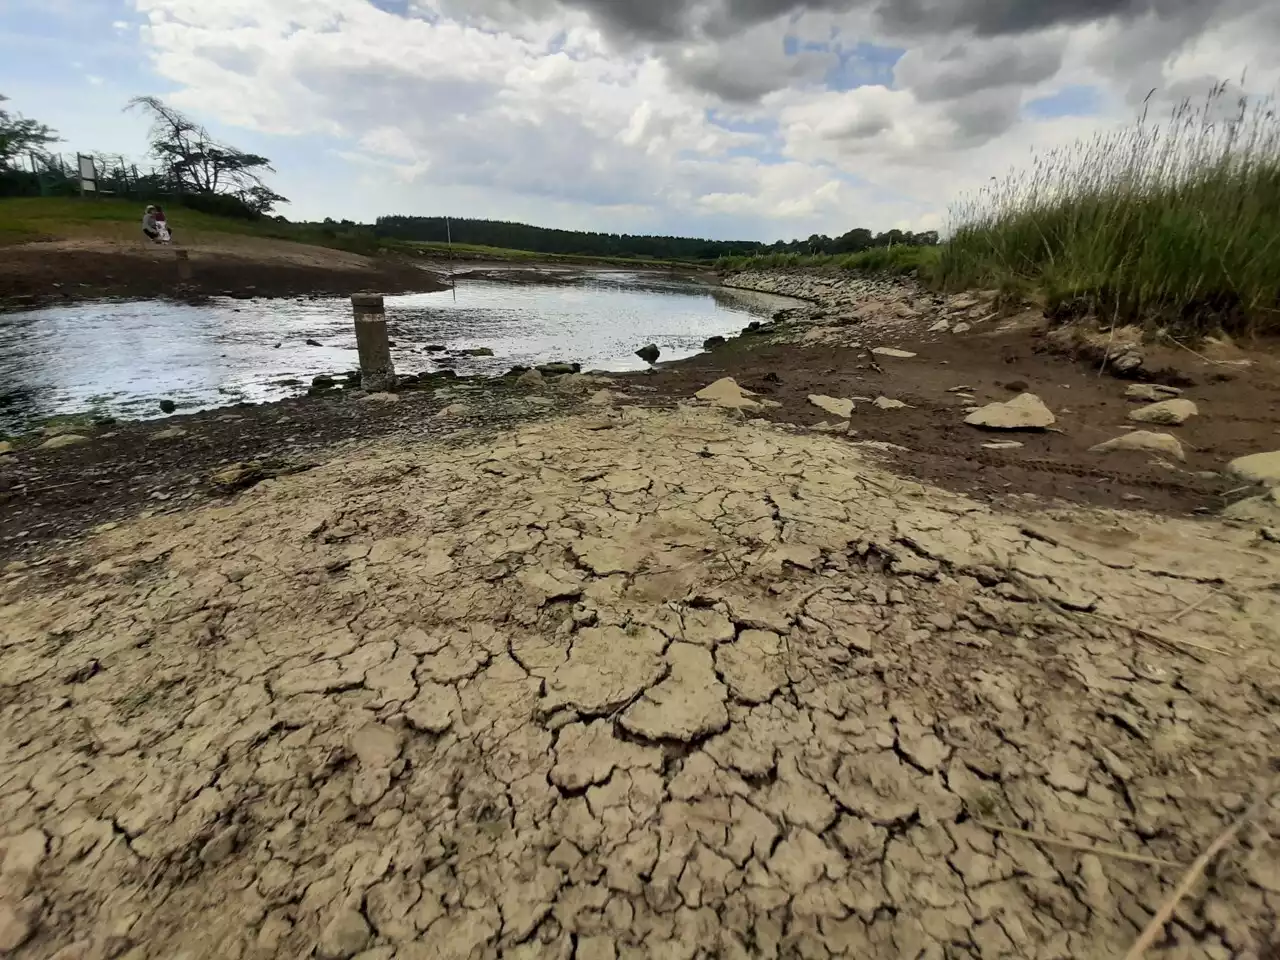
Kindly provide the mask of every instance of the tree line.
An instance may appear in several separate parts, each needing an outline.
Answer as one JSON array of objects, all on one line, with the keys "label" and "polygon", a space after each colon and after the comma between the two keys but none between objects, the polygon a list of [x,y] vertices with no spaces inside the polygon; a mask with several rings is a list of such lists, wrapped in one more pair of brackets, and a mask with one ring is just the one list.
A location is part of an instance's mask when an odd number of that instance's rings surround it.
[{"label": "tree line", "polygon": [[[135,97],[124,109],[141,111],[151,119],[146,153],[155,163],[141,170],[123,158],[91,153],[96,173],[96,193],[149,200],[174,200],[186,206],[214,214],[250,218],[259,218],[287,199],[266,186],[265,175],[275,172],[268,158],[244,151],[213,138],[205,127],[155,97]],[[79,162],[69,162],[49,148],[62,140],[49,126],[0,108],[0,196],[63,196],[81,193]]]},{"label": "tree line", "polygon": [[442,243],[452,238],[453,243],[523,250],[537,253],[680,260],[714,260],[723,257],[763,255],[769,253],[835,254],[853,253],[872,248],[905,245],[934,245],[938,243],[938,232],[914,233],[894,229],[877,235],[864,228],[854,229],[837,238],[816,234],[805,240],[779,241],[773,244],[750,241],[719,241],[680,237],[636,235],[552,229],[504,221],[395,215],[379,217],[373,228],[379,237],[404,241]]}]

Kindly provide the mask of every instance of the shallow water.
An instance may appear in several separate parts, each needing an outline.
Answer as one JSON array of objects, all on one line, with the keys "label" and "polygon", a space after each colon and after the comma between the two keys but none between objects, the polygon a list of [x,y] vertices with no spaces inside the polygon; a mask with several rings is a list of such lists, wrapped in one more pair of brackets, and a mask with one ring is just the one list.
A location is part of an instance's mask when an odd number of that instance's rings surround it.
[{"label": "shallow water", "polygon": [[[359,366],[348,299],[238,301],[219,299],[199,307],[158,301],[90,303],[0,315],[0,433],[17,431],[39,417],[90,412],[135,419],[161,415],[158,401],[169,398],[186,412],[238,403],[275,400],[302,392],[317,374],[347,371]],[[663,361],[692,356],[712,335],[727,335],[796,301],[629,273],[601,273],[584,282],[564,285],[521,285],[462,280],[456,291],[387,297],[387,312],[397,372],[416,373],[448,367],[462,374],[500,374],[517,364],[530,365],[555,360],[577,361],[586,369],[621,371],[645,368],[633,351],[651,342],[661,347]],[[487,346],[495,352],[491,359],[427,353],[428,345],[442,345],[453,351]]]}]

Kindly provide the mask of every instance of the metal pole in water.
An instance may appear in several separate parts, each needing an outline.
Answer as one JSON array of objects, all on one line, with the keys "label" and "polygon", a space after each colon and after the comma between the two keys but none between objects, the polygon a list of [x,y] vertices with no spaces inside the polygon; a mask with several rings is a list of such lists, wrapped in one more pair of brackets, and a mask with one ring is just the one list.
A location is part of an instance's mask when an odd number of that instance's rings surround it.
[{"label": "metal pole in water", "polygon": [[362,377],[361,385],[364,390],[370,392],[391,392],[398,386],[390,350],[383,295],[357,294],[351,296],[357,344]]},{"label": "metal pole in water", "polygon": [[451,221],[449,217],[446,217],[446,225],[448,252],[450,285],[456,291],[453,268],[453,257],[451,233]]}]

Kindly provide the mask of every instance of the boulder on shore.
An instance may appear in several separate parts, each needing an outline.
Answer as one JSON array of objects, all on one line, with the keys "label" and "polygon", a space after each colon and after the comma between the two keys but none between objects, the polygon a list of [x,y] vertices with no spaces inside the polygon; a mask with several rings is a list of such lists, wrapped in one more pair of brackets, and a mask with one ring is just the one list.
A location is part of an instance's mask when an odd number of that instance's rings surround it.
[{"label": "boulder on shore", "polygon": [[1250,455],[1231,461],[1226,469],[1234,476],[1246,481],[1280,488],[1280,450]]},{"label": "boulder on shore", "polygon": [[1185,460],[1184,450],[1178,439],[1168,434],[1137,430],[1096,445],[1089,449],[1093,453],[1106,453],[1120,451],[1148,452],[1172,457],[1180,461]]},{"label": "boulder on shore", "polygon": [[1180,425],[1190,418],[1198,414],[1198,408],[1194,402],[1184,399],[1172,399],[1151,404],[1132,411],[1128,418],[1133,421],[1163,425]]},{"label": "boulder on shore", "polygon": [[999,430],[1043,430],[1053,425],[1056,421],[1055,416],[1035,394],[1024,393],[1006,402],[989,404],[971,413],[965,420],[966,424],[986,429]]},{"label": "boulder on shore", "polygon": [[541,373],[548,376],[557,376],[578,373],[581,369],[581,365],[577,363],[559,362],[552,362],[537,366],[536,370]]},{"label": "boulder on shore", "polygon": [[515,384],[522,389],[535,390],[539,390],[545,387],[546,381],[542,373],[537,370],[527,370],[516,377]]},{"label": "boulder on shore", "polygon": [[54,436],[40,444],[39,448],[48,450],[55,449],[59,449],[83,444],[88,442],[88,438],[74,433],[67,433]]},{"label": "boulder on shore", "polygon": [[168,414],[175,412],[176,408],[176,404],[174,401],[167,399],[159,400],[159,407],[162,412]]},{"label": "boulder on shore", "polygon": [[703,346],[704,350],[709,351],[714,349],[727,343],[726,337],[721,336],[713,336],[704,341]]},{"label": "boulder on shore", "polygon": [[759,403],[753,399],[754,394],[744,389],[732,378],[728,377],[719,380],[695,393],[697,399],[707,401],[720,408],[738,409],[759,407]]},{"label": "boulder on shore", "polygon": [[809,403],[835,416],[841,420],[849,420],[854,408],[854,401],[850,399],[835,398],[823,395],[810,395],[808,399]]},{"label": "boulder on shore", "polygon": [[655,344],[651,343],[635,351],[635,355],[647,363],[652,364],[657,362],[661,353],[660,348]]}]

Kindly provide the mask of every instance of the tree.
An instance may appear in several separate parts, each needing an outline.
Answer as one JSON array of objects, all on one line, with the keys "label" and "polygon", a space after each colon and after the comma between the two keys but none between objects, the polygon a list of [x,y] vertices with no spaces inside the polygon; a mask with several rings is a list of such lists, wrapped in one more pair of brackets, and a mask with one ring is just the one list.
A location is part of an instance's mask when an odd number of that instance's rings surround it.
[{"label": "tree", "polygon": [[[30,152],[42,153],[45,146],[59,141],[59,137],[46,125],[0,109],[0,170],[10,169],[22,154]],[[0,103],[9,99],[0,93]]]},{"label": "tree", "polygon": [[159,162],[171,188],[181,193],[234,196],[256,214],[268,213],[275,204],[288,201],[269,189],[263,181],[263,174],[275,172],[267,158],[246,152],[215,140],[204,127],[155,97],[145,96],[132,99],[126,109],[139,108],[150,114],[153,123],[149,132],[150,152]]}]

